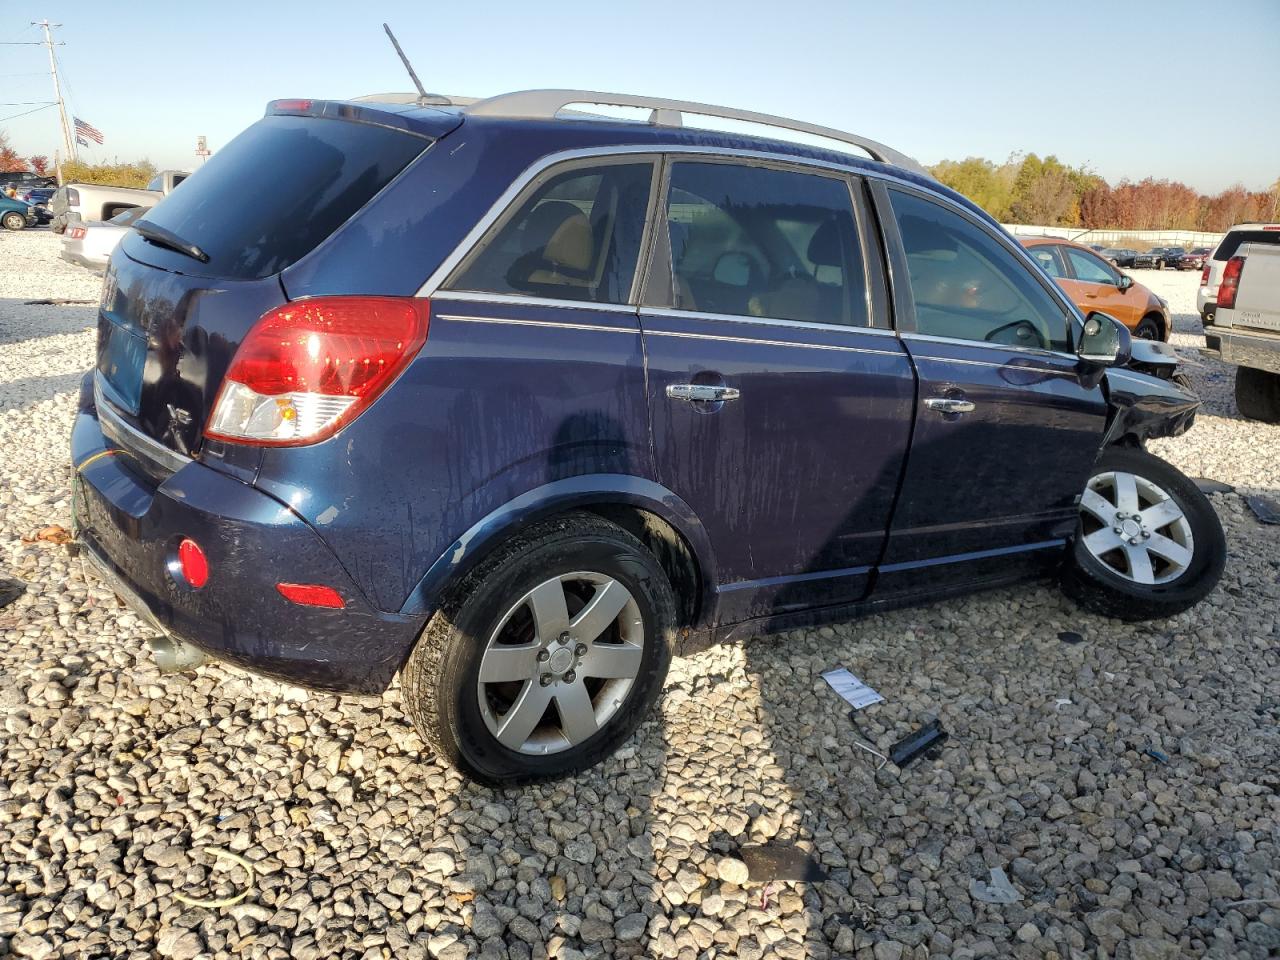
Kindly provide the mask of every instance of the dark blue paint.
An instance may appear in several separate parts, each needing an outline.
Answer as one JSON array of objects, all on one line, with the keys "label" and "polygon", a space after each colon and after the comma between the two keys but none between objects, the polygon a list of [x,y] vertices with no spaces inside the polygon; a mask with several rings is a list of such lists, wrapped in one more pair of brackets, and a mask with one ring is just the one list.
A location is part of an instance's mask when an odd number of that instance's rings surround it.
[{"label": "dark blue paint", "polygon": [[[290,298],[339,294],[413,295],[523,169],[549,153],[594,146],[671,144],[756,150],[831,162],[854,174],[884,166],[795,144],[686,129],[591,121],[525,122],[464,118],[449,110],[388,106],[389,123],[438,139],[354,217],[281,275],[232,283],[189,276],[175,258],[125,243],[114,255],[104,294],[98,380],[141,432],[196,458],[171,475],[157,475],[106,441],[87,385],[72,436],[79,535],[174,634],[223,659],[312,686],[366,692],[384,689],[445,592],[511,533],[540,518],[575,509],[626,505],[660,516],[683,539],[699,568],[702,604],[689,626],[701,635],[725,638],[916,602],[1051,570],[1076,522],[1074,498],[1107,430],[1156,430],[1164,417],[1189,418],[1185,395],[1147,399],[1135,382],[1082,377],[1075,360],[985,347],[912,341],[863,329],[741,322],[690,313],[436,298],[426,346],[365,414],[326,442],[288,449],[201,442],[200,432],[237,345],[261,315]],[[169,573],[172,551],[183,536],[194,537],[209,553],[213,576],[202,592],[183,589]],[[333,585],[349,604],[339,611],[294,606],[273,590],[277,580]],[[702,408],[664,396],[675,381],[738,386],[743,398]],[[954,391],[979,402],[978,412],[957,421],[919,408],[922,400]],[[893,175],[950,198],[990,225],[990,217],[938,184],[896,169]],[[873,302],[904,305],[873,263]],[[137,341],[149,344],[140,375],[131,366]],[[374,119],[383,108],[360,105],[358,119]],[[342,105],[319,104],[326,116],[342,116]]]}]

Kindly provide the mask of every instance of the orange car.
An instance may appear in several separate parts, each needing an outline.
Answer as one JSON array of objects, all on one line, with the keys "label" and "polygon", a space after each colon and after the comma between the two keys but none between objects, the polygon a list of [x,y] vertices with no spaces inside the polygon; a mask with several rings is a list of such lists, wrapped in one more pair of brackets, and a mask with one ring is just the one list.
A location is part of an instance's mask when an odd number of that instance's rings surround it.
[{"label": "orange car", "polygon": [[1085,315],[1095,310],[1111,315],[1126,325],[1135,337],[1168,342],[1171,325],[1166,303],[1147,288],[1113,266],[1088,247],[1061,238],[1047,237],[1018,237],[1036,261],[1059,285]]}]

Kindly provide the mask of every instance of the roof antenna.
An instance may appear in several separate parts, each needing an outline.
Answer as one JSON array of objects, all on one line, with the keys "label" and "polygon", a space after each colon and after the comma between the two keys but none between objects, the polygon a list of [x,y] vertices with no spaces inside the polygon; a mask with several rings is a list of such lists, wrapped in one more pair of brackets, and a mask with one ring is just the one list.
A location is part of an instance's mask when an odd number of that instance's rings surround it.
[{"label": "roof antenna", "polygon": [[436,94],[428,94],[421,83],[417,75],[388,24],[384,22],[383,26],[386,33],[413,82],[419,95],[417,101],[418,105],[443,104],[451,103],[447,98]]}]

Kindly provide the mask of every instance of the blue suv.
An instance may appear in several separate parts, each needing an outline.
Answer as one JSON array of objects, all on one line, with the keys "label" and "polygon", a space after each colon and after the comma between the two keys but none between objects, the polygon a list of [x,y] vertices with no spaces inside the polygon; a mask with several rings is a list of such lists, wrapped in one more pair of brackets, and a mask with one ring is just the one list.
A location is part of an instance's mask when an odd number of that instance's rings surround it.
[{"label": "blue suv", "polygon": [[[1173,615],[1209,593],[1224,567],[1224,535],[1209,502],[1187,478],[1143,449],[1145,439],[1186,431],[1199,402],[1170,379],[1174,360],[1165,344],[1130,342],[1126,329],[1100,313],[1084,317],[993,219],[890,148],[842,131],[708,105],[575,91],[532,91],[477,101],[392,96],[345,102],[281,100],[133,227],[111,258],[100,305],[97,367],[84,380],[72,441],[77,538],[87,559],[165,635],[153,643],[162,666],[192,665],[207,656],[332,692],[378,693],[400,675],[403,702],[426,740],[471,777],[500,785],[558,776],[598,761],[629,736],[660,694],[671,651],[921,602],[1032,577],[1054,577],[1087,608],[1128,620]],[[685,124],[707,115],[771,128],[767,135],[714,132]],[[601,116],[595,103],[641,112],[638,121]]]}]

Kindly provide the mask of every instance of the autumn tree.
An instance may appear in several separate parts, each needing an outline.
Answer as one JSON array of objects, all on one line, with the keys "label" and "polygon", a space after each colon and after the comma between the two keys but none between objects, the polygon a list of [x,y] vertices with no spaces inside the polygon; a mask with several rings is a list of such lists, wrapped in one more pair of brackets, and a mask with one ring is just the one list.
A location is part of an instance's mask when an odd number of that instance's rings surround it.
[{"label": "autumn tree", "polygon": [[50,163],[49,158],[44,155],[37,155],[28,158],[28,162],[32,170],[43,177],[48,174]]},{"label": "autumn tree", "polygon": [[26,170],[27,164],[10,145],[7,134],[0,129],[0,171],[12,172]]}]

